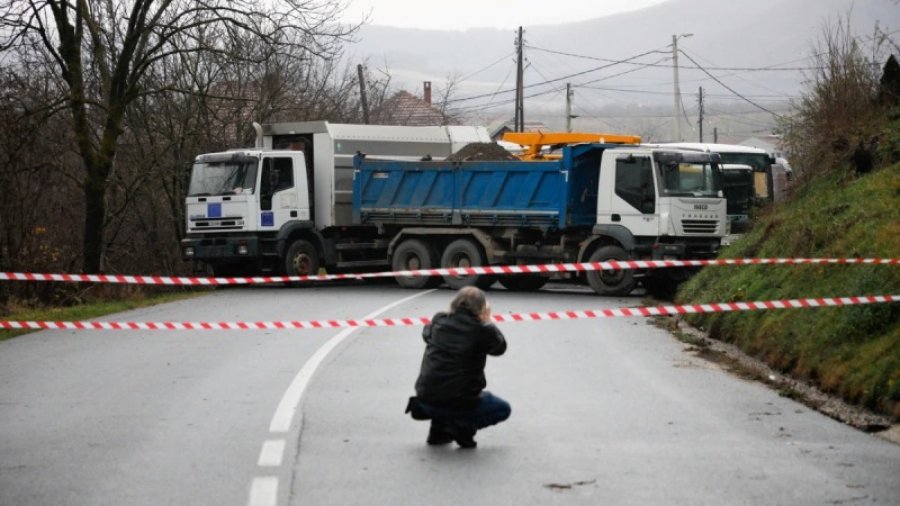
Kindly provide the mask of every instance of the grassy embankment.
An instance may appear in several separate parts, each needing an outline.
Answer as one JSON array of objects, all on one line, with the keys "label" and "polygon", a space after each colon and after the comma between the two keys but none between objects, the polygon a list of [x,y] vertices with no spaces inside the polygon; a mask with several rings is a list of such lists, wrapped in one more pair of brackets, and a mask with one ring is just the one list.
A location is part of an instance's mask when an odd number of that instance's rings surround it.
[{"label": "grassy embankment", "polygon": [[[0,320],[11,321],[84,321],[115,313],[199,296],[209,292],[207,290],[193,291],[194,290],[150,295],[132,295],[124,299],[100,301],[62,307],[34,308],[19,306],[14,306],[0,312]],[[21,335],[38,331],[36,330],[0,330],[0,341]]]},{"label": "grassy embankment", "polygon": [[[900,303],[846,307],[755,311],[689,316],[689,323],[708,331],[711,337],[733,343],[777,369],[806,380],[849,401],[900,420]],[[721,258],[824,257],[897,258],[900,254],[900,163],[851,180],[837,172],[821,176],[799,189],[788,203],[775,207],[760,217],[752,232],[723,251]],[[763,265],[707,267],[680,290],[677,301],[685,303],[900,294],[900,266],[828,265],[786,266]]]}]

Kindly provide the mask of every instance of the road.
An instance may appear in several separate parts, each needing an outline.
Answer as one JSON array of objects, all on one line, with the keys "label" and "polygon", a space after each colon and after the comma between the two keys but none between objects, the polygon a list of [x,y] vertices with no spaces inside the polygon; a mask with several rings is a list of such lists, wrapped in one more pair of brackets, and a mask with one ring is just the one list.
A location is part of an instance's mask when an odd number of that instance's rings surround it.
[{"label": "road", "polygon": [[[424,445],[428,424],[410,420],[402,412],[417,374],[423,348],[419,327],[268,331],[46,331],[0,342],[0,505],[88,504],[93,505],[183,505],[612,504],[791,504],[900,504],[900,446],[842,425],[757,384],[736,378],[690,353],[685,345],[641,317],[501,324],[510,344],[506,355],[488,360],[488,388],[513,404],[511,419],[478,433],[476,451]],[[388,285],[355,284],[298,288],[231,288],[195,299],[109,316],[104,321],[256,321],[426,316],[445,308],[454,293],[448,290],[407,291]],[[605,298],[560,285],[537,293],[488,292],[496,313],[638,306],[641,298]]]}]

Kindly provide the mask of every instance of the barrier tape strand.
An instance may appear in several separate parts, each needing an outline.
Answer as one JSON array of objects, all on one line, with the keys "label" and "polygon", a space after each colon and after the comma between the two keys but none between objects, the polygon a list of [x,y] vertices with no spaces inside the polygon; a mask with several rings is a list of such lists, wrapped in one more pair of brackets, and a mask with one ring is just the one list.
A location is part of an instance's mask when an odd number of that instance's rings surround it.
[{"label": "barrier tape strand", "polygon": [[[829,298],[813,298],[748,302],[724,302],[707,304],[584,310],[573,310],[542,312],[502,314],[494,314],[491,319],[497,323],[504,323],[626,317],[672,316],[677,315],[721,312],[832,307],[895,302],[900,302],[900,295],[884,295]],[[123,322],[83,321],[0,321],[0,329],[121,330],[283,330],[370,327],[393,327],[425,325],[431,320],[426,317],[406,317],[400,318],[292,321],[222,322]]]},{"label": "barrier tape strand", "polygon": [[638,260],[595,262],[489,266],[391,271],[369,273],[335,274],[296,276],[212,277],[184,277],[96,274],[58,274],[19,272],[0,272],[0,281],[77,282],[154,285],[191,286],[249,285],[339,280],[358,280],[370,278],[438,276],[465,276],[491,274],[505,275],[522,274],[546,274],[603,270],[615,270],[742,265],[791,265],[836,264],[900,265],[900,259],[894,258],[746,258],[742,259],[675,260]]}]

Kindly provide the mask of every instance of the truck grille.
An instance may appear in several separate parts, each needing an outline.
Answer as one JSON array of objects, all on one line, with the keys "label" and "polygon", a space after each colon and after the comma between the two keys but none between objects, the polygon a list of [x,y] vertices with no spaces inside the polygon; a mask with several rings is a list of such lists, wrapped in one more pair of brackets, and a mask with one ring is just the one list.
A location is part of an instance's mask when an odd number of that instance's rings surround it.
[{"label": "truck grille", "polygon": [[717,231],[718,221],[714,220],[682,220],[682,227],[685,234],[715,234]]},{"label": "truck grille", "polygon": [[244,224],[244,220],[239,218],[227,218],[223,219],[193,219],[190,228],[197,231],[216,230],[239,230],[243,228]]}]

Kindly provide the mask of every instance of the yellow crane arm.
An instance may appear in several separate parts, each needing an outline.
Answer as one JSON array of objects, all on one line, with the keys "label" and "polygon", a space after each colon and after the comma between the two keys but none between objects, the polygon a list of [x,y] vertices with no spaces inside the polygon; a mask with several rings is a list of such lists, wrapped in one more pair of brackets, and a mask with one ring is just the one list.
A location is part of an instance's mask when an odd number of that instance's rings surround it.
[{"label": "yellow crane arm", "polygon": [[524,160],[539,159],[543,157],[541,151],[544,146],[554,146],[570,144],[589,143],[634,144],[641,144],[640,136],[601,133],[569,132],[506,132],[503,136],[504,141],[520,145],[526,148],[519,157]]}]

